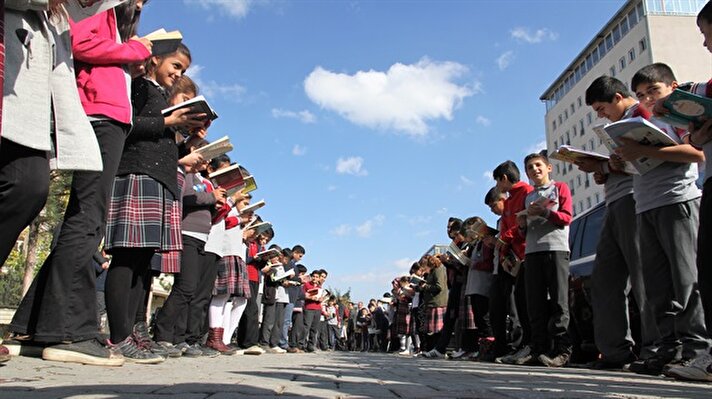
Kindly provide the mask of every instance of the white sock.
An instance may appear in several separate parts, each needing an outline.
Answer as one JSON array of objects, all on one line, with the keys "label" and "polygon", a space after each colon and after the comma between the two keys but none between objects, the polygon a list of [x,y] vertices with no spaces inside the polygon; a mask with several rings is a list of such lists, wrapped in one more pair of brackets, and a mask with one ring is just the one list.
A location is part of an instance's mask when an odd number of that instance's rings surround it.
[{"label": "white sock", "polygon": [[223,342],[226,346],[231,343],[231,339],[235,331],[239,325],[239,322],[246,307],[247,303],[247,298],[233,298],[231,302],[232,306],[228,308],[230,309],[229,316],[226,314],[224,318],[223,326],[224,326]]},{"label": "white sock", "polygon": [[223,295],[217,295],[212,297],[209,308],[209,328],[216,328],[223,327],[223,317],[225,306],[230,295],[225,294]]}]

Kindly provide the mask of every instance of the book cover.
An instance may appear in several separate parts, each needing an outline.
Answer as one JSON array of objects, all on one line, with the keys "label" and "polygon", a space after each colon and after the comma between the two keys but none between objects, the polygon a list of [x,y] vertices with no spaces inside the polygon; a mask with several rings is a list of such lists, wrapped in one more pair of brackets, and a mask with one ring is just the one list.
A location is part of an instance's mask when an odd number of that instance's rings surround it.
[{"label": "book cover", "polygon": [[281,281],[294,276],[295,274],[294,269],[290,269],[289,271],[285,271],[283,266],[281,265],[279,266],[274,266],[272,267],[272,271],[271,278],[273,282]]},{"label": "book cover", "polygon": [[89,5],[85,5],[92,3],[92,1],[82,0],[68,0],[64,5],[66,11],[69,16],[75,23],[83,20],[87,18],[103,12],[124,3],[129,0],[112,0],[96,1]]},{"label": "book cover", "polygon": [[[559,203],[555,200],[551,199],[547,197],[539,197],[535,200],[526,206],[533,204],[537,204],[547,209],[552,209]],[[517,216],[528,216],[528,211],[525,207],[525,209],[521,211],[516,213]]]},{"label": "book cover", "polygon": [[199,148],[198,148],[193,151],[202,155],[205,161],[209,161],[215,158],[225,154],[233,149],[228,136],[225,136],[211,143]]},{"label": "book cover", "polygon": [[426,280],[421,277],[416,275],[410,275],[409,278],[409,283],[417,285],[424,283],[425,281]]},{"label": "book cover", "polygon": [[239,210],[240,215],[248,213],[253,212],[263,207],[267,203],[263,200],[259,201]]},{"label": "book cover", "polygon": [[152,42],[152,56],[158,56],[173,53],[178,49],[183,37],[181,33],[177,30],[168,32],[165,29],[161,28],[144,36]]},{"label": "book cover", "polygon": [[244,229],[255,229],[255,235],[259,235],[267,231],[271,228],[272,228],[272,224],[268,222],[259,222],[261,223],[256,223],[248,226]]},{"label": "book cover", "polygon": [[248,176],[244,177],[244,187],[242,188],[242,192],[246,194],[256,190],[257,188],[256,182],[253,176],[249,175],[251,176]]},{"label": "book cover", "polygon": [[[674,145],[678,144],[663,131],[649,121],[640,117],[624,119],[623,120],[603,125],[594,126],[593,130],[607,148],[613,153],[622,143],[621,138],[629,138],[643,145],[662,146]],[[635,173],[642,175],[661,164],[663,161],[659,159],[642,157],[629,163]]]},{"label": "book cover", "polygon": [[269,249],[258,253],[254,256],[259,257],[265,259],[273,258],[274,257],[281,256],[281,252],[279,250],[272,248],[274,249]]},{"label": "book cover", "polygon": [[500,232],[495,229],[490,227],[485,223],[481,221],[477,220],[466,219],[464,223],[465,229],[465,238],[469,241],[481,240],[486,237],[495,236]]},{"label": "book cover", "polygon": [[218,170],[210,174],[208,177],[211,181],[215,187],[220,187],[225,189],[229,191],[234,188],[244,186],[244,179],[241,172],[240,173],[239,165],[236,164],[229,167]]},{"label": "book cover", "polygon": [[687,130],[690,123],[696,126],[700,126],[706,120],[712,118],[712,99],[682,90],[677,89],[664,101],[663,106],[670,112],[658,118],[674,126]]},{"label": "book cover", "polygon": [[606,155],[600,154],[595,152],[582,150],[577,148],[566,145],[559,146],[559,148],[549,155],[550,159],[560,160],[561,161],[571,163],[575,163],[580,160],[585,159],[592,159],[600,161],[608,161],[610,157]]},{"label": "book cover", "polygon": [[167,116],[178,109],[189,108],[191,113],[203,113],[207,115],[206,119],[210,120],[214,120],[219,117],[211,107],[207,101],[202,95],[198,95],[198,96],[176,105],[165,109],[161,111],[163,116]]},{"label": "book cover", "polygon": [[469,263],[469,260],[461,250],[456,246],[454,242],[451,242],[446,251],[462,265],[465,265]]}]

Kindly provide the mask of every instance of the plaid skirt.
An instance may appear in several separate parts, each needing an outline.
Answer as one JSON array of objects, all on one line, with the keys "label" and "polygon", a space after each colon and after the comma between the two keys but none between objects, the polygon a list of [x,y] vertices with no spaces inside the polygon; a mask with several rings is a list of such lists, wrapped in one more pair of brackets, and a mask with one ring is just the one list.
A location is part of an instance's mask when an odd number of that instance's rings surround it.
[{"label": "plaid skirt", "polygon": [[218,260],[218,271],[212,295],[221,295],[228,294],[236,297],[249,298],[251,294],[246,264],[242,258],[235,256],[226,256]]},{"label": "plaid skirt", "polygon": [[431,307],[425,309],[426,316],[425,331],[428,334],[434,334],[438,333],[443,329],[445,316],[446,315],[447,307]]},{"label": "plaid skirt", "polygon": [[395,331],[396,334],[401,335],[409,335],[411,332],[411,327],[410,304],[406,302],[399,301],[396,306]]},{"label": "plaid skirt", "polygon": [[465,290],[463,286],[461,294],[459,305],[459,318],[458,316],[460,330],[461,329],[467,330],[472,329],[476,329],[477,327],[475,323],[475,316],[474,312],[475,310],[472,305],[472,299],[470,295],[465,295]]},{"label": "plaid skirt", "polygon": [[182,248],[181,223],[182,219],[182,209],[181,202],[173,197],[172,193],[159,183],[147,175],[130,174],[114,178],[111,198],[107,215],[107,220],[105,236],[105,249],[109,252],[114,248],[153,248],[161,254],[160,267],[162,272],[169,273],[177,273],[180,269],[180,252]]}]

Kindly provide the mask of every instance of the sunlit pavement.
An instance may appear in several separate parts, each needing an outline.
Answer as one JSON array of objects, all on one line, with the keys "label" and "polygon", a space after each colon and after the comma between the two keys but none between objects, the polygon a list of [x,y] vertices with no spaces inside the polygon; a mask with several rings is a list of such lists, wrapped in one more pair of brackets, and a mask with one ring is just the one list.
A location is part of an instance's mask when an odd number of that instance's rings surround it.
[{"label": "sunlit pavement", "polygon": [[159,365],[128,364],[118,368],[108,368],[51,362],[22,357],[13,359],[0,368],[0,399],[46,399],[53,398],[92,399],[128,398],[145,399],[223,399],[237,397],[263,396],[344,398],[348,397],[405,398],[646,398],[712,398],[712,384],[678,382],[669,378],[643,376],[621,372],[606,372],[572,368],[552,369],[541,367],[525,367],[473,362],[406,358],[388,354],[326,352],[313,354],[267,354],[259,356],[223,356],[218,358],[170,359]]}]

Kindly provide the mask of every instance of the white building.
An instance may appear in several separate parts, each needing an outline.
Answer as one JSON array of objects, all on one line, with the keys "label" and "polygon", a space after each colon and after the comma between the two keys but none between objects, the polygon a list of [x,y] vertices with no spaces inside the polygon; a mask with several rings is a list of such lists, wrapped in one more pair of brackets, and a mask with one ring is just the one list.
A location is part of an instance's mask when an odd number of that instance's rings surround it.
[{"label": "white building", "polygon": [[[631,78],[640,68],[655,62],[662,62],[671,66],[679,82],[694,81],[706,81],[712,77],[712,56],[703,46],[703,39],[696,24],[696,15],[708,0],[629,0],[598,33],[539,98],[546,104],[546,127],[547,149],[551,152],[563,144],[607,154],[607,150],[591,130],[592,126],[607,122],[597,118],[596,114],[585,102],[585,91],[592,81],[603,75],[614,76],[630,87]],[[574,215],[580,213],[604,200],[603,187],[595,184],[591,175],[580,172],[575,166],[558,161],[553,161],[553,179],[568,183],[572,191]]]}]

